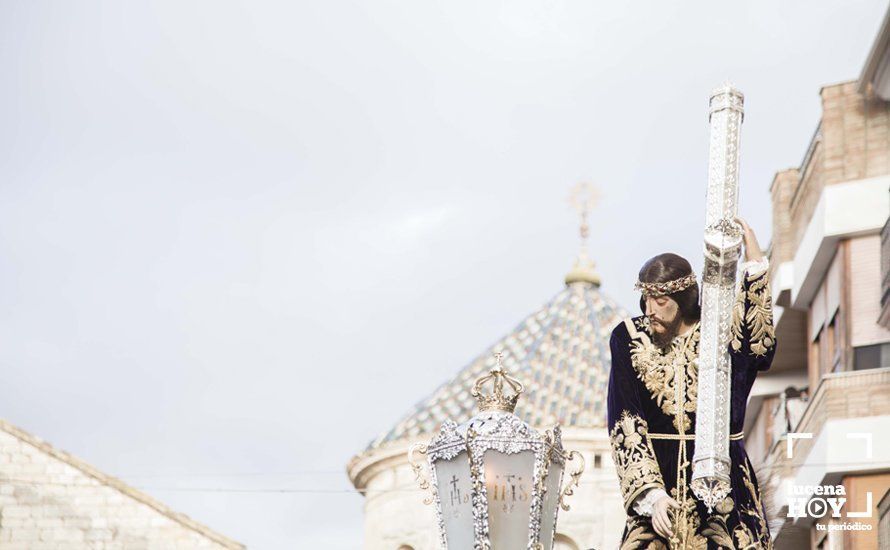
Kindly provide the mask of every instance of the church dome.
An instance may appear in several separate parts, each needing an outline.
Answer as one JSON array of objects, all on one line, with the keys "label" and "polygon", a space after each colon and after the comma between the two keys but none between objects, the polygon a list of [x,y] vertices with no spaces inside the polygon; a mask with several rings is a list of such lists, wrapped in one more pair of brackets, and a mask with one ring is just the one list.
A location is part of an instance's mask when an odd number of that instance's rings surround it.
[{"label": "church dome", "polygon": [[606,395],[610,366],[609,340],[612,329],[628,315],[620,306],[602,293],[596,276],[579,276],[577,265],[567,278],[566,287],[549,301],[518,324],[516,328],[486,349],[452,378],[419,403],[391,429],[371,442],[366,452],[398,442],[432,437],[446,419],[462,422],[476,414],[476,403],[470,392],[474,383],[495,365],[495,353],[502,352],[504,369],[524,384],[525,390],[515,413],[531,425],[545,427],[558,423],[564,427],[606,427]]},{"label": "church dome", "polygon": [[423,550],[440,548],[434,507],[424,506],[417,473],[408,462],[408,450],[412,443],[430,441],[447,419],[461,424],[477,414],[477,404],[471,393],[474,384],[497,364],[496,354],[500,354],[503,369],[521,382],[525,388],[514,413],[533,427],[546,430],[559,422],[565,447],[579,452],[588,466],[582,482],[577,486],[571,513],[561,514],[554,550],[576,550],[580,548],[617,548],[619,540],[626,516],[612,459],[607,426],[607,392],[611,361],[609,343],[611,332],[629,314],[600,290],[600,278],[586,252],[588,231],[587,216],[595,197],[595,190],[585,183],[574,188],[570,200],[581,216],[581,247],[562,290],[520,322],[512,331],[493,342],[451,378],[414,406],[404,417],[349,461],[346,472],[355,489],[365,497],[363,512],[366,550],[389,550],[402,547]]}]

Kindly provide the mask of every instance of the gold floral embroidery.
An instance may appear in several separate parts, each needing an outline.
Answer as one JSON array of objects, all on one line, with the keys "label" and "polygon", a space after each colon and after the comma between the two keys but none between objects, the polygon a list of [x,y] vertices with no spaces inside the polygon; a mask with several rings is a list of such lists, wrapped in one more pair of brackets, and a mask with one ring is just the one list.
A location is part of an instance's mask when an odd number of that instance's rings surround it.
[{"label": "gold floral embroidery", "polygon": [[[695,327],[690,337],[676,340],[668,352],[664,353],[654,345],[645,330],[649,327],[644,321],[639,320],[635,323],[637,328],[636,335],[632,335],[630,354],[632,364],[638,376],[664,413],[673,418],[673,424],[680,432],[682,420],[684,432],[692,429],[692,423],[689,414],[695,412],[697,404],[697,369],[695,361],[698,355],[699,327]],[[680,390],[684,395],[678,395],[678,374],[675,370],[678,366],[683,367],[685,379]],[[683,410],[679,411],[678,398],[682,403]]]},{"label": "gold floral embroidery", "polygon": [[745,316],[745,293],[742,285],[740,282],[737,292],[735,302],[732,309],[732,318],[731,329],[732,335],[731,346],[733,350],[737,352],[741,350],[743,337],[743,320]]},{"label": "gold floral embroidery", "polygon": [[728,525],[729,515],[735,507],[732,497],[726,497],[715,509],[716,513],[710,517],[707,524],[701,533],[722,549],[757,550],[769,550],[773,549],[772,540],[765,519],[760,512],[762,508],[759,493],[754,486],[751,478],[750,471],[746,465],[742,464],[743,481],[751,496],[754,507],[744,507],[739,510],[744,514],[754,518],[758,521],[759,533],[754,533],[748,525],[741,521],[733,530],[731,536]]},{"label": "gold floral embroidery", "polygon": [[688,491],[678,492],[677,488],[672,488],[671,495],[680,505],[680,509],[672,511],[672,526],[673,536],[670,542],[671,549],[694,550],[707,550],[707,538],[698,532],[700,525],[700,519],[696,509],[695,499],[689,496]]},{"label": "gold floral embroidery", "polygon": [[625,507],[629,508],[632,503],[643,490],[654,487],[664,487],[659,467],[655,458],[655,454],[648,436],[648,424],[640,416],[624,411],[618,421],[611,430],[610,437],[613,450],[613,458],[620,482],[621,492],[624,498]]},{"label": "gold floral embroidery", "polygon": [[[744,463],[740,465],[743,475],[743,482],[751,495],[754,507],[747,507],[743,509],[744,513],[756,519],[760,529],[759,538],[760,548],[765,549],[772,549],[772,539],[770,535],[766,519],[763,515],[764,508],[762,504],[760,492],[754,485],[749,467]],[[752,541],[756,540],[752,535]]]},{"label": "gold floral embroidery", "polygon": [[668,550],[668,548],[662,540],[657,536],[652,527],[651,522],[648,518],[644,519],[638,516],[630,516],[627,521],[626,534],[621,545],[620,550]]},{"label": "gold floral embroidery", "polygon": [[743,324],[750,330],[750,350],[755,355],[764,356],[775,343],[775,330],[773,324],[772,305],[769,278],[766,273],[747,276],[747,290],[740,290],[733,308],[732,337],[731,343],[733,350],[737,351],[741,349],[743,336],[742,332]]},{"label": "gold floral embroidery", "polygon": [[750,330],[751,350],[755,355],[765,355],[775,342],[775,332],[773,321],[771,296],[768,276],[764,274],[753,281],[749,278],[748,298],[749,304],[746,314],[746,322]]},{"label": "gold floral embroidery", "polygon": [[[707,524],[701,533],[717,545],[720,549],[735,549],[735,544],[733,538],[730,534],[728,526],[728,517],[735,507],[732,497],[725,497],[715,508],[716,514],[712,515],[708,520]],[[748,529],[743,523],[737,527],[737,531],[741,528]],[[744,539],[747,534],[739,536]]]}]

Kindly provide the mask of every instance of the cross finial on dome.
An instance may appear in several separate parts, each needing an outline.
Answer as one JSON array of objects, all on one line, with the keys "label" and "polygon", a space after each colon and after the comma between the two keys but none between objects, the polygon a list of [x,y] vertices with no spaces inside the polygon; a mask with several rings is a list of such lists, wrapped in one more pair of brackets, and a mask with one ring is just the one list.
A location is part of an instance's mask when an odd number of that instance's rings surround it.
[{"label": "cross finial on dome", "polygon": [[565,278],[566,284],[579,283],[588,283],[598,286],[601,278],[595,273],[594,264],[587,255],[587,242],[589,235],[588,215],[598,201],[600,194],[598,189],[592,184],[588,182],[582,182],[575,185],[572,189],[569,196],[569,203],[576,211],[580,218],[580,250],[573,267]]}]

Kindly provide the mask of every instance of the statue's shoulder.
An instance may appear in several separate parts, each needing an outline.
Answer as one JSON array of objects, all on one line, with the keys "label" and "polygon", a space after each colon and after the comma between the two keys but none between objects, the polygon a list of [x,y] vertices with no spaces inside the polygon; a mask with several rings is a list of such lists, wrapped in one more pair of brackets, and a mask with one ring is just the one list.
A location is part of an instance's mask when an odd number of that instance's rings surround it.
[{"label": "statue's shoulder", "polygon": [[628,342],[634,339],[639,339],[648,334],[648,318],[644,316],[638,316],[634,317],[629,317],[624,319],[613,328],[612,335],[613,340]]},{"label": "statue's shoulder", "polygon": [[640,316],[632,317],[625,320],[625,324],[629,334],[632,339],[637,339],[648,338],[650,329],[649,318],[643,315]]}]

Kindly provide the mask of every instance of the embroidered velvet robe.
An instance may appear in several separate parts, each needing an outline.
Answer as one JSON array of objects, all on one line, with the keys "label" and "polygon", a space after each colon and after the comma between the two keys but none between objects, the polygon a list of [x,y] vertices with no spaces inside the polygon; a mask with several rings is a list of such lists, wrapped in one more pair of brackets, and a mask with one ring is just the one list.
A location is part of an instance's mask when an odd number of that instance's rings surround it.
[{"label": "embroidered velvet robe", "polygon": [[[741,439],[747,400],[757,373],[770,367],[775,348],[768,270],[743,276],[733,314],[732,338],[730,349],[732,369],[730,427],[731,493],[710,514],[688,486],[691,480],[697,388],[698,323],[689,333],[675,338],[669,350],[661,350],[653,344],[647,317],[627,319],[613,330],[610,343],[612,363],[608,393],[608,423],[613,454],[627,516],[621,549],[721,549],[726,548],[771,549],[772,545],[757,480]],[[663,538],[653,528],[650,517],[637,511],[633,504],[650,490],[661,488],[681,504],[681,509],[673,515],[673,536],[670,541]]]}]

